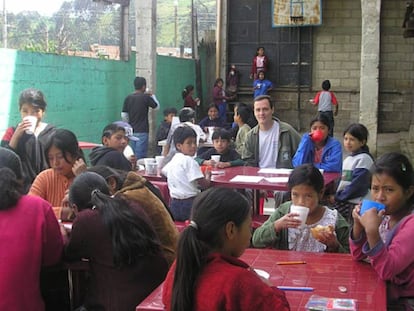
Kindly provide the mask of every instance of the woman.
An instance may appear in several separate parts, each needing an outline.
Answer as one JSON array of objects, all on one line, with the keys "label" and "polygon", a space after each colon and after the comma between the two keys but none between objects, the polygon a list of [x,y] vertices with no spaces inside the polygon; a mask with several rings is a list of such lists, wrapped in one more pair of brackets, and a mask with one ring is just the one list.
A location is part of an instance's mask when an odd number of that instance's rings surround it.
[{"label": "woman", "polygon": [[249,245],[251,236],[251,211],[249,202],[240,194],[230,189],[220,188],[211,188],[198,195],[194,202],[190,225],[181,234],[178,246],[177,260],[168,273],[163,290],[163,302],[167,311],[192,310],[202,311],[219,310],[278,310],[282,311],[289,310],[289,305],[283,292],[277,289],[272,289],[260,279],[258,275],[252,271],[246,263],[238,259]]},{"label": "woman", "polygon": [[302,138],[297,150],[292,160],[293,167],[296,167],[305,163],[312,163],[316,168],[321,169],[327,172],[341,172],[342,168],[342,148],[340,142],[336,139],[330,136],[329,135],[330,123],[326,116],[320,115],[310,122],[310,133],[305,133]]},{"label": "woman", "polygon": [[28,310],[41,311],[45,309],[45,305],[41,295],[40,286],[40,272],[42,267],[56,264],[60,261],[63,248],[63,242],[58,222],[49,203],[38,197],[23,195],[22,188],[22,181],[23,175],[19,157],[11,151],[5,148],[0,148],[0,247],[1,251],[0,260],[0,310]]},{"label": "woman", "polygon": [[106,166],[96,166],[88,169],[88,171],[96,173],[105,178],[110,190],[111,195],[123,198],[131,205],[140,205],[150,219],[154,229],[158,236],[161,243],[161,247],[164,255],[170,266],[174,260],[176,255],[176,246],[178,238],[178,232],[172,218],[167,206],[163,201],[161,194],[157,188],[143,177],[134,172],[127,172],[113,169]]},{"label": "woman", "polygon": [[[319,204],[324,192],[324,182],[323,177],[319,170],[311,164],[304,164],[294,169],[289,177],[288,184],[292,200],[281,205],[275,211],[264,224],[254,231],[252,242],[254,247],[272,247],[278,249],[301,251],[322,252],[328,252],[349,253],[349,248],[348,238],[349,236],[349,226],[347,222],[337,210],[332,210],[327,207]],[[291,211],[293,205],[298,205],[309,209],[305,223],[302,227],[301,221],[297,218],[298,214]],[[330,228],[333,230],[325,232],[320,236],[315,236],[311,233],[319,226]]]},{"label": "woman", "polygon": [[75,178],[69,192],[69,203],[76,215],[72,228],[70,239],[65,249],[65,260],[73,260],[88,259],[90,267],[90,277],[84,305],[87,310],[132,310],[163,281],[168,269],[168,265],[161,251],[158,239],[143,210],[137,205],[132,207],[124,200],[116,197],[112,199],[105,178],[93,172],[84,172]]},{"label": "woman", "polygon": [[351,213],[354,221],[350,238],[351,254],[355,260],[362,260],[367,257],[373,268],[383,280],[387,282],[387,302],[404,305],[403,310],[413,310],[414,302],[414,249],[412,240],[414,235],[414,216],[413,212],[414,194],[414,173],[412,165],[405,155],[393,152],[385,154],[375,161],[372,171],[371,188],[371,199],[385,205],[385,210],[379,211],[371,209],[360,215],[361,206],[357,205]]},{"label": "woman", "polygon": [[[1,141],[1,146],[13,150],[20,157],[22,164],[24,184],[24,191],[27,192],[36,176],[42,171],[48,168],[47,160],[44,151],[45,144],[55,130],[55,126],[42,122],[44,117],[47,104],[43,94],[40,90],[30,88],[22,91],[18,102],[20,115],[22,120],[17,126],[8,128]],[[30,117],[35,117],[36,123],[33,133],[29,129],[31,126]]]},{"label": "woman", "polygon": [[73,169],[80,162],[84,162],[83,152],[79,147],[75,134],[68,130],[64,129],[57,129],[48,142],[45,147],[45,151],[48,163],[51,168],[43,171],[36,177],[30,189],[29,194],[41,197],[49,202],[53,207],[57,218],[61,219],[62,201],[75,176]]}]

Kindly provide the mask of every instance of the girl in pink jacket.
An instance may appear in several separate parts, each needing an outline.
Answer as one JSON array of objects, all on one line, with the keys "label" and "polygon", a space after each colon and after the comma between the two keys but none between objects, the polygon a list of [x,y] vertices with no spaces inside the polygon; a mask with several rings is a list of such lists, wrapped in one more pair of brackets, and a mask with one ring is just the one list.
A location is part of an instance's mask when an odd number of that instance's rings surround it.
[{"label": "girl in pink jacket", "polygon": [[412,240],[414,236],[414,216],[413,212],[414,192],[414,174],[412,165],[404,155],[394,152],[382,155],[374,164],[371,185],[371,199],[384,205],[386,209],[379,211],[375,208],[370,209],[361,214],[361,208],[357,204],[352,213],[354,222],[350,237],[350,247],[353,258],[357,260],[361,260],[367,257],[382,280],[387,281],[388,289],[388,304],[395,304],[412,305],[414,301],[414,249]]}]

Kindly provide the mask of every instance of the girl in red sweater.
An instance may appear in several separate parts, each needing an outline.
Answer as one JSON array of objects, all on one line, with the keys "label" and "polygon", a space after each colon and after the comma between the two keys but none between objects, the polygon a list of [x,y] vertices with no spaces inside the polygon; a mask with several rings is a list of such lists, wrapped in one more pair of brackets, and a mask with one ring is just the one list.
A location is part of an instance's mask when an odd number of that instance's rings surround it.
[{"label": "girl in red sweater", "polygon": [[251,236],[251,211],[249,202],[240,194],[231,189],[221,188],[211,188],[198,195],[194,201],[190,225],[182,232],[179,240],[177,252],[177,259],[171,268],[164,283],[163,296],[163,302],[167,311],[190,310],[204,311],[211,310],[290,310],[289,305],[282,290],[273,289],[263,282],[255,272],[251,271],[246,263],[238,259],[249,245]]}]

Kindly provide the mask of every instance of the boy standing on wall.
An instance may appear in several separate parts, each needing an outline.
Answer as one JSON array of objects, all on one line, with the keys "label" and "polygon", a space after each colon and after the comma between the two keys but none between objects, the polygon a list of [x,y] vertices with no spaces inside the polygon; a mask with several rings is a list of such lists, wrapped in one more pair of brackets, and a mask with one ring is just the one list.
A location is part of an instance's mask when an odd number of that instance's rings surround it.
[{"label": "boy standing on wall", "polygon": [[333,137],[334,123],[334,116],[337,116],[338,112],[338,102],[334,93],[330,91],[331,85],[329,80],[324,80],[322,83],[322,90],[318,92],[313,100],[311,100],[314,106],[318,105],[318,109],[319,115],[324,115],[328,118],[330,125],[329,136]]}]

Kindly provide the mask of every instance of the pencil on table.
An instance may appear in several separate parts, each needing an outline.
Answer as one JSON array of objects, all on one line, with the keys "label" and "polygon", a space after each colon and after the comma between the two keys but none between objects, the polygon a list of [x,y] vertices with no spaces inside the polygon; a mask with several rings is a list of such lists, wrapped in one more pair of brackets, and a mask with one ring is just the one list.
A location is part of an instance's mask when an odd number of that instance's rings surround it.
[{"label": "pencil on table", "polygon": [[306,261],[282,261],[275,263],[278,265],[291,265],[302,264],[306,264]]}]

